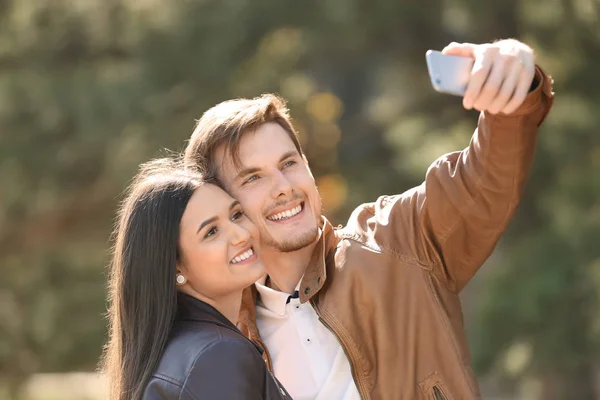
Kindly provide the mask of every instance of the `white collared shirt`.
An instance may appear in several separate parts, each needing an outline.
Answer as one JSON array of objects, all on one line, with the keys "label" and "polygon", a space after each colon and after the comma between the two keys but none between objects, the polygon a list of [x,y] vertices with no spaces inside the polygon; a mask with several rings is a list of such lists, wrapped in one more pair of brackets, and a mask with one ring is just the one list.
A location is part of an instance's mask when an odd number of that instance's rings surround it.
[{"label": "white collared shirt", "polygon": [[290,294],[277,291],[265,286],[265,278],[255,284],[260,296],[256,305],[257,323],[260,334],[271,356],[275,375],[295,400],[359,400],[360,396],[353,379],[349,362],[337,338],[319,320],[315,311],[310,303],[301,304],[299,298],[292,298],[288,301]]}]

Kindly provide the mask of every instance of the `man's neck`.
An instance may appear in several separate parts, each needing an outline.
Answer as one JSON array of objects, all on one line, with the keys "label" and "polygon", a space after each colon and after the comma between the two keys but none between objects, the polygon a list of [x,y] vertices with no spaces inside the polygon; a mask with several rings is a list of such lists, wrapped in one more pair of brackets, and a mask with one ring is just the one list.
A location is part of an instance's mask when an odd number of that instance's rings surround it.
[{"label": "man's neck", "polygon": [[281,252],[274,249],[264,249],[261,253],[261,258],[265,266],[270,279],[271,287],[276,290],[287,293],[293,293],[298,284],[302,278],[310,262],[314,249],[318,242],[316,240],[314,243],[297,251],[291,252]]}]

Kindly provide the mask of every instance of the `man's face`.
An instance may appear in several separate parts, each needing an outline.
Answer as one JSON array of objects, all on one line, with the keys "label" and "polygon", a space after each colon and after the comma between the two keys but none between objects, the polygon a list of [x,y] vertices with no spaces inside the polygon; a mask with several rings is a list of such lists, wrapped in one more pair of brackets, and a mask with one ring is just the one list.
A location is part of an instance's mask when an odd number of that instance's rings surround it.
[{"label": "man's face", "polygon": [[296,251],[313,243],[318,237],[321,213],[321,201],[311,172],[307,164],[298,152],[287,132],[280,125],[271,122],[262,125],[254,132],[246,134],[240,141],[239,154],[242,168],[237,168],[225,146],[218,147],[215,159],[219,167],[218,176],[228,192],[241,203],[244,211],[259,229],[262,244],[282,252]]}]

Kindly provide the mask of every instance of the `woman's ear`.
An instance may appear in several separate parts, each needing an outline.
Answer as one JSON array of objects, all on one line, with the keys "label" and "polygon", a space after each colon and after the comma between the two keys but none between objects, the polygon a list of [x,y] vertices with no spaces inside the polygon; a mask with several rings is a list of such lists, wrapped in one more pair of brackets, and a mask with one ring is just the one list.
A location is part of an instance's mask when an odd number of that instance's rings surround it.
[{"label": "woman's ear", "polygon": [[182,286],[183,285],[187,282],[187,280],[184,275],[180,274],[177,274],[176,277],[176,283],[178,286]]}]

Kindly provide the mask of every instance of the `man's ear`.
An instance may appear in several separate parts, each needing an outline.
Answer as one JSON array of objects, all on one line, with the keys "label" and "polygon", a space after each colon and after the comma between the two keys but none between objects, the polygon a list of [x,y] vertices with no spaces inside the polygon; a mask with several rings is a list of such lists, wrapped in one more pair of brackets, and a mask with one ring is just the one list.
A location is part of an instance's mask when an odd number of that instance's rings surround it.
[{"label": "man's ear", "polygon": [[302,154],[301,156],[307,168],[309,173],[313,180],[314,180],[314,176],[311,169],[307,159],[305,155],[306,154]]}]

